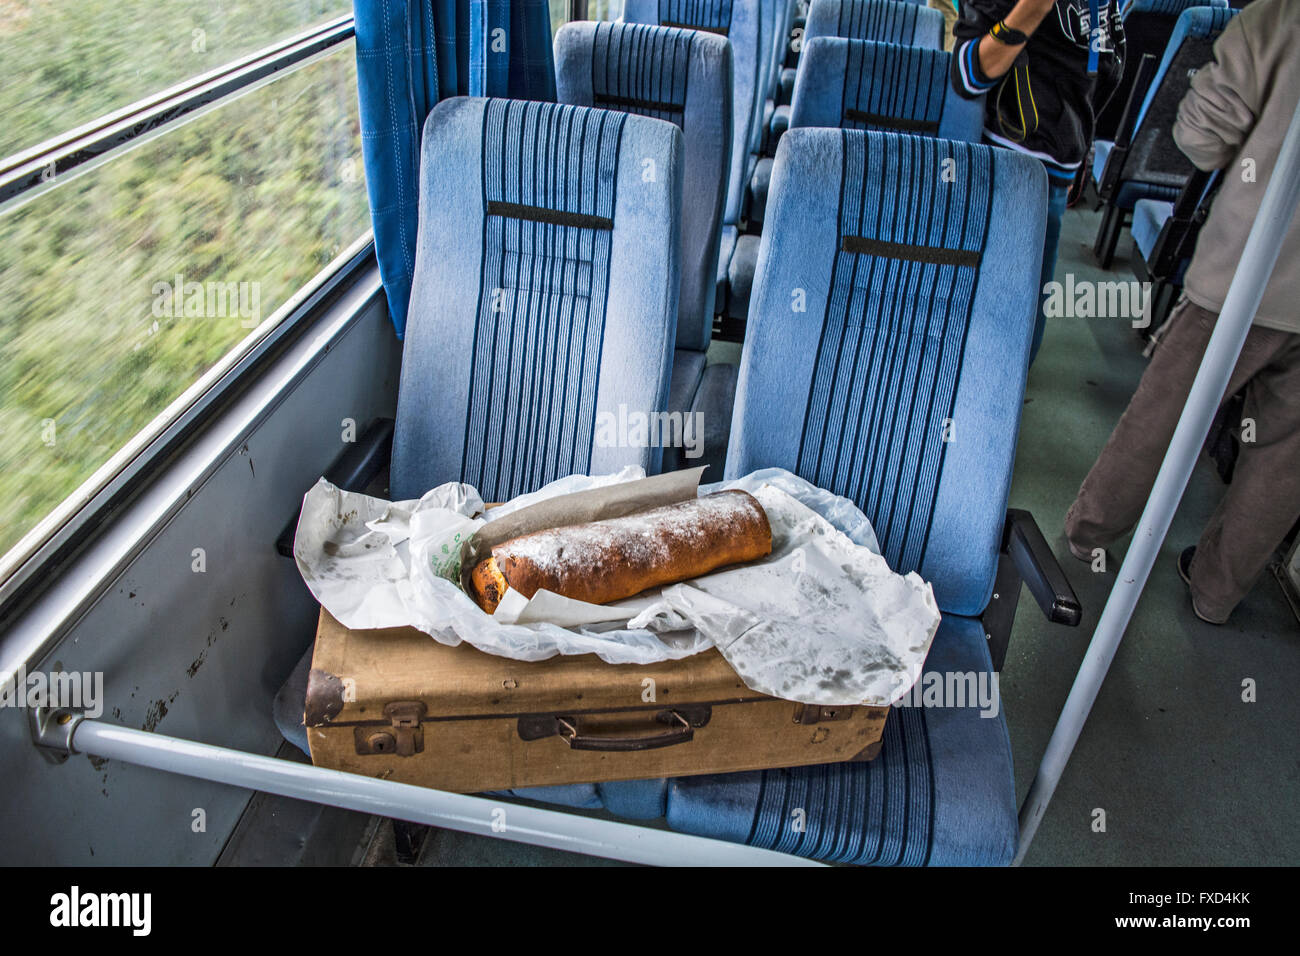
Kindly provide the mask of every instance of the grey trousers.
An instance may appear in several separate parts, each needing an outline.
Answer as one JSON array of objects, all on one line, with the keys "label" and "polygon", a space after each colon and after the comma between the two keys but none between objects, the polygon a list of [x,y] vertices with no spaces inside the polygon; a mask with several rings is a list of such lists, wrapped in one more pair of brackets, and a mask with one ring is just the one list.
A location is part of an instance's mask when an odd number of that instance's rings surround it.
[{"label": "grey trousers", "polygon": [[[1300,514],[1300,335],[1255,326],[1250,330],[1226,391],[1229,396],[1246,387],[1239,457],[1225,495],[1199,539],[1190,575],[1195,610],[1208,619],[1222,623],[1245,597]],[[1134,395],[1066,515],[1065,530],[1071,545],[1086,550],[1104,547],[1132,529],[1140,517],[1218,316],[1182,298]]]}]

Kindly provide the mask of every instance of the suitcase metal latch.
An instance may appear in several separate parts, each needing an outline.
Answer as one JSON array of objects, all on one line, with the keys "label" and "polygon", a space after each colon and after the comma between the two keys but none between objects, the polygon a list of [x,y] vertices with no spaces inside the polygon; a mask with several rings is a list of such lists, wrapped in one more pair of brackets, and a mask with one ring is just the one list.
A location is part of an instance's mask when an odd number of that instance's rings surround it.
[{"label": "suitcase metal latch", "polygon": [[384,706],[384,714],[390,721],[391,727],[361,726],[354,727],[354,741],[358,755],[393,754],[406,757],[423,751],[423,730],[421,722],[427,711],[426,705],[419,701],[395,701]]},{"label": "suitcase metal latch", "polygon": [[854,706],[830,706],[802,704],[796,709],[793,722],[803,725],[846,720],[850,718],[854,710]]}]

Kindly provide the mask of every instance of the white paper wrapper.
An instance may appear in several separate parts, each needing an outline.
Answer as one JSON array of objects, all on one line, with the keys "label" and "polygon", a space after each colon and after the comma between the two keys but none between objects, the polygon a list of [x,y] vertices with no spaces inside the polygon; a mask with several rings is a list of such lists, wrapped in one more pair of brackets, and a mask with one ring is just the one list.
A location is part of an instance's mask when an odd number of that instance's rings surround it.
[{"label": "white paper wrapper", "polygon": [[454,482],[432,490],[418,501],[391,503],[340,490],[322,479],[306,496],[295,542],[295,556],[305,582],[322,605],[349,629],[412,626],[449,645],[465,641],[487,652],[521,660],[539,660],[558,654],[594,653],[609,663],[648,663],[685,657],[715,645],[750,688],[761,693],[817,705],[891,704],[914,684],[940,620],[930,587],[914,573],[902,577],[888,570],[867,518],[850,501],[824,491],[783,470],[771,469],[700,489],[701,493],[733,487],[748,490],[763,504],[773,531],[773,554],[760,561],[647,593],[612,606],[589,605],[541,590],[530,601],[515,593],[489,616],[457,585],[462,568],[486,546],[526,530],[622,514],[695,495],[699,470],[645,479],[638,468],[605,477],[570,476],[488,512],[474,489]]}]

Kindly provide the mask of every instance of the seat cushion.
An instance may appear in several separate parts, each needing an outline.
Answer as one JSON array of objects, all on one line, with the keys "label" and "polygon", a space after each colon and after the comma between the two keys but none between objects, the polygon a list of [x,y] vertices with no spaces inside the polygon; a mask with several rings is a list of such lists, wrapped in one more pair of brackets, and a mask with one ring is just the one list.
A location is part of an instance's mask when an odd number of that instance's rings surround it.
[{"label": "seat cushion", "polygon": [[699,424],[693,434],[701,438],[696,448],[689,448],[682,464],[686,467],[708,466],[702,481],[722,480],[724,471],[737,383],[738,366],[720,363],[707,366],[696,394],[692,410]]},{"label": "seat cushion", "polygon": [[882,750],[875,760],[786,769],[675,778],[668,784],[667,821],[674,830],[835,862],[880,865],[1007,865],[1013,858],[1018,838],[1017,806],[1009,737],[998,699],[985,635],[980,621],[948,615],[943,618],[916,691],[903,699],[918,705],[894,707],[887,720]]},{"label": "seat cushion", "polygon": [[667,407],[668,412],[687,412],[691,407],[706,364],[705,351],[679,349],[674,351],[674,360]]},{"label": "seat cushion", "polygon": [[[691,411],[706,366],[706,353],[702,351],[679,349],[674,352],[674,361],[667,408],[668,413],[680,413],[685,415]],[[694,464],[685,459],[685,447],[663,448],[662,469],[666,471],[677,470]]]},{"label": "seat cushion", "polygon": [[1131,231],[1136,245],[1145,259],[1149,258],[1165,221],[1172,215],[1174,203],[1148,199],[1142,199],[1135,204]]},{"label": "seat cushion", "polygon": [[278,691],[273,701],[273,719],[282,736],[305,754],[309,754],[309,745],[304,719],[307,687],[314,645],[309,645],[292,672]]},{"label": "seat cushion", "polygon": [[787,104],[777,106],[772,115],[768,141],[768,154],[774,156],[781,137],[790,126],[791,114],[791,106]]},{"label": "seat cushion", "polygon": [[756,162],[750,182],[750,201],[748,213],[748,219],[751,225],[757,225],[762,223],[764,218],[768,191],[773,163],[773,158],[763,157]]},{"label": "seat cushion", "polygon": [[597,784],[596,789],[604,808],[617,816],[632,819],[660,819],[666,814],[667,779],[616,781]]},{"label": "seat cushion", "polygon": [[601,809],[603,805],[595,784],[581,783],[540,787],[530,787],[496,791],[486,791],[483,795],[519,798],[579,809]]},{"label": "seat cushion", "polygon": [[491,791],[484,795],[518,798],[578,809],[604,809],[625,819],[660,819],[666,814],[666,797],[668,781],[664,779],[617,781],[593,784],[586,783],[520,788],[511,790]]},{"label": "seat cushion", "polygon": [[729,292],[729,274],[730,262],[739,236],[738,229],[732,225],[723,227],[721,232],[715,298],[715,314],[725,314]]},{"label": "seat cushion", "polygon": [[[1129,180],[1120,183],[1111,203],[1121,209],[1131,209],[1142,199],[1166,200],[1171,202],[1177,198],[1181,188]],[[1094,181],[1100,186],[1107,161],[1113,151],[1114,143],[1106,140],[1097,140],[1094,145],[1094,153],[1092,167]]]},{"label": "seat cushion", "polygon": [[746,320],[748,316],[755,271],[761,245],[761,237],[756,235],[743,235],[738,238],[729,267],[726,315],[732,319]]},{"label": "seat cushion", "polygon": [[786,67],[781,70],[778,82],[776,101],[777,105],[787,105],[791,103],[796,82],[797,72],[796,68]]},{"label": "seat cushion", "polygon": [[1103,174],[1107,160],[1114,146],[1112,141],[1099,139],[1094,142],[1094,150],[1092,164],[1093,180],[1098,184],[1102,183]]}]

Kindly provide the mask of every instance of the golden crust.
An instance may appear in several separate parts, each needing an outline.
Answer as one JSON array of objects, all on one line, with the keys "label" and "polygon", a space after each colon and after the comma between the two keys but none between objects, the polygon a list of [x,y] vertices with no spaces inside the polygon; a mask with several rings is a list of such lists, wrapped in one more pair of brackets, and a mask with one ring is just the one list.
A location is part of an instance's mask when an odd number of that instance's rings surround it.
[{"label": "golden crust", "polygon": [[724,566],[751,561],[771,553],[771,529],[761,505],[745,491],[726,491],[619,518],[551,529],[515,538],[495,546],[492,557],[481,562],[471,573],[478,603],[491,614],[507,588],[513,588],[529,599],[541,588],[574,599],[597,604],[611,603],[650,589],[701,576]]}]

